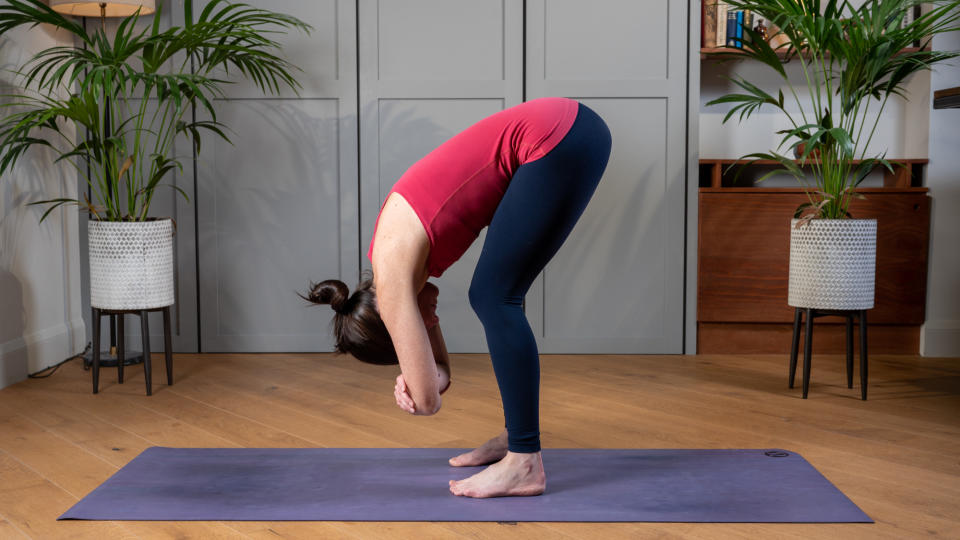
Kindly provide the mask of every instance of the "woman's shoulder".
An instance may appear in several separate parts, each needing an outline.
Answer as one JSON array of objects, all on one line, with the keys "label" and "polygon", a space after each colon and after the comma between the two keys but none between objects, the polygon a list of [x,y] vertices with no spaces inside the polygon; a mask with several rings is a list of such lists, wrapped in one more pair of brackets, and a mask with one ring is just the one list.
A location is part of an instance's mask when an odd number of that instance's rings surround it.
[{"label": "woman's shoulder", "polygon": [[388,195],[381,212],[373,243],[371,262],[376,275],[378,266],[385,263],[395,270],[407,270],[417,275],[426,265],[430,250],[430,241],[425,227],[416,211],[400,193],[392,192]]}]

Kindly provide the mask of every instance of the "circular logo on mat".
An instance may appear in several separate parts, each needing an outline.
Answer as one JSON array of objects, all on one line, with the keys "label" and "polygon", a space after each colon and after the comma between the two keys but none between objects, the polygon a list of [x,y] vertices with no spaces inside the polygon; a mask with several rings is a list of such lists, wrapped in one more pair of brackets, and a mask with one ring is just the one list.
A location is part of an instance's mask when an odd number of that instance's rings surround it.
[{"label": "circular logo on mat", "polygon": [[785,457],[789,456],[789,453],[779,450],[772,450],[764,452],[765,455],[769,457]]}]

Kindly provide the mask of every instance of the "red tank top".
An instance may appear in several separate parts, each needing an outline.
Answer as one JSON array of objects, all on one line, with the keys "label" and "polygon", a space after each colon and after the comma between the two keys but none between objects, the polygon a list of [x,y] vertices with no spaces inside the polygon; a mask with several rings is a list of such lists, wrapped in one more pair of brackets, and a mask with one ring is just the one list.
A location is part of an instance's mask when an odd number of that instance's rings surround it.
[{"label": "red tank top", "polygon": [[[409,168],[394,185],[387,197],[394,192],[399,193],[415,211],[423,225],[429,239],[430,251],[427,264],[430,276],[438,277],[468,249],[484,227],[489,225],[513,175],[519,166],[540,159],[556,146],[573,126],[578,110],[578,102],[570,99],[550,97],[532,100],[496,113],[480,121],[445,142]],[[368,256],[372,261],[373,239],[369,245]],[[378,215],[374,230],[374,240],[379,220]]]}]

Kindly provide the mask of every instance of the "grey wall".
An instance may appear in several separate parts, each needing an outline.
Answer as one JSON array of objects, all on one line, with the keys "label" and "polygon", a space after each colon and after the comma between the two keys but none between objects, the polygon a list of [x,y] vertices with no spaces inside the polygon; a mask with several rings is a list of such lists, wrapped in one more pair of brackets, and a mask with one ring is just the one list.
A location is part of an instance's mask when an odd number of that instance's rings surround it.
[{"label": "grey wall", "polygon": [[527,314],[543,353],[623,353],[674,354],[683,352],[684,227],[687,103],[687,3],[682,0],[647,2],[608,0],[586,3],[570,0],[527,0],[526,99],[558,95],[578,99],[598,112],[610,127],[613,143],[610,159],[597,191],[568,239],[531,288],[527,298]]},{"label": "grey wall", "polygon": [[[37,206],[26,208],[25,203],[52,198],[76,196],[75,171],[67,165],[53,165],[54,155],[47,149],[33,149],[23,156],[18,166],[0,179],[0,388],[25,379],[27,375],[53,365],[83,350],[85,329],[81,313],[77,210],[71,207],[53,212],[41,226],[38,222],[44,210]],[[35,53],[47,48],[70,43],[65,34],[58,35],[45,26],[12,32],[0,40],[0,94],[23,92],[18,80],[6,70],[18,68]]]},{"label": "grey wall", "polygon": [[[295,14],[317,27],[310,37],[294,34],[284,37],[285,55],[303,68],[304,92],[265,99],[247,84],[229,88],[228,99],[218,102],[220,118],[234,130],[234,147],[217,142],[199,158],[197,181],[200,342],[201,351],[311,351],[332,349],[326,324],[333,315],[328,308],[306,308],[291,294],[310,280],[338,278],[353,286],[359,268],[369,268],[366,253],[381,202],[405,169],[448,138],[486,116],[527,99],[549,95],[571,96],[591,105],[605,117],[613,132],[614,148],[607,174],[580,224],[528,295],[527,310],[543,352],[680,353],[683,346],[683,215],[686,156],[686,1],[670,0],[641,4],[627,0],[571,1],[474,0],[330,1],[322,2],[270,2],[270,8]],[[483,332],[467,301],[467,289],[484,239],[483,235],[440,280],[440,313],[448,346],[453,352],[484,352]]]},{"label": "grey wall", "polygon": [[[360,224],[362,268],[371,268],[366,255],[373,233],[375,219],[389,190],[409,166],[463,129],[489,115],[523,101],[523,0],[425,0],[401,3],[370,0],[359,1],[360,40],[361,194]],[[467,291],[484,239],[484,233],[441,278],[430,278],[440,289],[437,310],[449,350],[461,352],[486,352],[483,330],[469,305]]]},{"label": "grey wall", "polygon": [[[929,110],[929,163],[925,180],[932,198],[930,251],[926,321],[921,332],[921,355],[960,357],[960,159],[960,109]],[[938,67],[930,74],[931,101],[933,91],[960,85],[960,61],[954,60],[952,64]],[[933,45],[936,50],[960,51],[960,31],[948,34],[936,36]]]},{"label": "grey wall", "polygon": [[253,3],[298,17],[315,27],[310,37],[295,30],[281,37],[284,57],[304,70],[296,75],[303,87],[298,94],[285,89],[280,96],[265,96],[251,84],[246,82],[228,87],[226,99],[216,101],[218,119],[231,127],[233,144],[214,139],[198,159],[197,187],[200,324],[201,351],[208,352],[332,351],[333,343],[328,327],[333,312],[329,308],[306,305],[295,293],[306,289],[310,281],[338,278],[353,286],[359,273],[356,33],[356,4],[351,0],[298,1],[286,0]]}]

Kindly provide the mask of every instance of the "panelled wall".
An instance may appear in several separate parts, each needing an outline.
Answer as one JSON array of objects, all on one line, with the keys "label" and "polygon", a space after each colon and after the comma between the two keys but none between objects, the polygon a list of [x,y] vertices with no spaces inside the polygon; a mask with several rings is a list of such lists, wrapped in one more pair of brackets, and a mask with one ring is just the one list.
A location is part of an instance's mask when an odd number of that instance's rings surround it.
[{"label": "panelled wall", "polygon": [[[212,352],[330,351],[330,309],[306,306],[295,294],[313,281],[338,277],[353,287],[369,264],[366,255],[378,211],[387,192],[407,167],[454,134],[492,113],[537,97],[556,95],[578,99],[600,112],[612,130],[614,146],[606,174],[579,224],[529,292],[525,307],[543,353],[679,353],[683,352],[684,244],[687,99],[688,5],[685,1],[575,0],[262,0],[249,2],[299,17],[315,27],[310,35],[294,32],[282,38],[285,57],[301,68],[301,92],[264,97],[248,82],[230,86],[225,99],[217,101],[218,119],[230,127],[233,145],[207,137],[193,172],[188,165],[176,184],[197,196],[189,203],[172,198],[154,214],[178,216],[176,350]],[[441,290],[438,311],[450,351],[485,352],[484,333],[467,300],[467,289],[484,239],[483,235],[437,282]],[[150,328],[159,340],[159,324]]]},{"label": "panelled wall", "polygon": [[[359,0],[361,160],[361,257],[363,269],[371,268],[366,255],[379,209],[392,185],[408,167],[455,134],[488,115],[523,102],[523,0],[424,0],[401,2],[382,0]],[[437,310],[448,349],[463,352],[486,351],[482,327],[468,304],[467,291],[484,239],[483,233],[465,254],[439,278],[432,279],[440,289]]]},{"label": "panelled wall", "polygon": [[681,353],[683,334],[683,271],[686,110],[687,4],[681,1],[638,2],[619,0],[585,3],[574,0],[527,0],[527,99],[555,95],[576,98],[600,113],[610,128],[614,142],[607,170],[589,206],[568,240],[537,280],[528,296],[527,313],[544,353]]},{"label": "panelled wall", "polygon": [[281,38],[284,57],[304,71],[296,76],[303,86],[298,95],[287,89],[278,97],[266,97],[250,82],[229,87],[226,100],[216,101],[218,120],[231,127],[233,145],[217,139],[198,159],[198,239],[201,350],[246,352],[331,350],[332,343],[326,330],[332,311],[308,306],[294,293],[306,290],[309,282],[338,277],[352,285],[357,274],[357,135],[356,12],[353,2],[345,0],[274,0],[255,4],[298,17],[315,28],[310,36],[294,31]]}]

